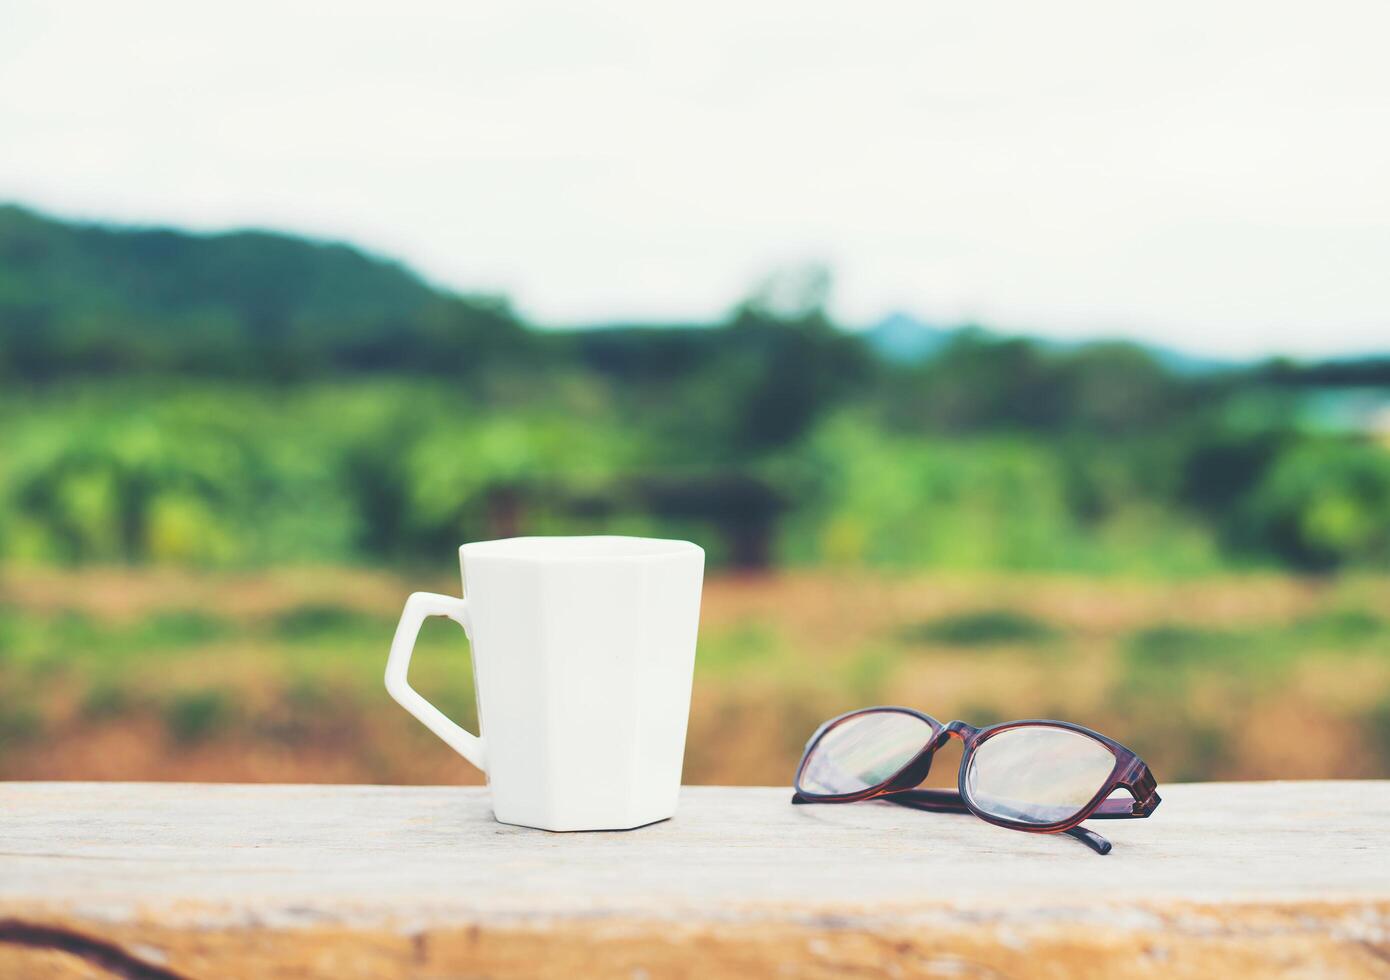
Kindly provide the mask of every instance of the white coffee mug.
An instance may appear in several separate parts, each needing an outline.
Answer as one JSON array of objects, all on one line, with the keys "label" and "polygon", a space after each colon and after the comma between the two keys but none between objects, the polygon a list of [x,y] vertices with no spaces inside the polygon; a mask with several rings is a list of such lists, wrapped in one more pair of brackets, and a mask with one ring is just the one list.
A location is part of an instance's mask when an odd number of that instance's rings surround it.
[{"label": "white coffee mug", "polygon": [[[704,550],[690,542],[626,537],[526,537],[462,545],[459,550],[465,598],[417,592],[409,597],[394,637],[386,670],[386,687],[394,699],[488,777],[495,817],[501,822],[558,831],[629,829],[672,817],[677,804],[690,703],[704,562]],[[450,720],[408,685],[407,671],[418,631],[427,616],[446,616],[461,624],[471,641],[480,732],[475,736]]]}]

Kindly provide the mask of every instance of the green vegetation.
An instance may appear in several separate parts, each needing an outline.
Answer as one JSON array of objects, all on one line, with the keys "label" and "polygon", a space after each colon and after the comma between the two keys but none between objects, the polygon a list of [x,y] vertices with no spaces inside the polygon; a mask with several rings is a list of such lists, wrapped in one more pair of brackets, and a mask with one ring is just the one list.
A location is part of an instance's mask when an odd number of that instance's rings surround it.
[{"label": "green vegetation", "polygon": [[1363,649],[1371,653],[1390,649],[1390,623],[1366,610],[1345,610],[1320,613],[1285,624],[1269,624],[1260,629],[1219,629],[1176,624],[1157,624],[1134,632],[1125,646],[1129,666],[1142,680],[1134,686],[1146,690],[1162,682],[1161,676],[1172,677],[1187,670],[1236,671],[1254,681],[1291,667],[1310,649]]},{"label": "green vegetation", "polygon": [[188,743],[200,741],[212,736],[229,724],[234,711],[232,700],[228,693],[213,688],[176,694],[164,708],[164,722],[171,736],[179,742]]},{"label": "green vegetation", "polygon": [[1390,395],[1390,359],[1305,366],[1278,363],[1184,375],[1141,347],[1109,342],[1062,348],[967,328],[943,333],[925,355],[902,358],[832,324],[824,311],[829,277],[815,270],[774,278],[717,324],[556,332],[532,329],[495,298],[443,294],[399,266],[345,247],[256,232],[213,235],[63,224],[15,207],[1,207],[0,228],[0,560],[23,563],[152,562],[229,567],[295,562],[445,562],[452,542],[530,531],[676,533],[706,542],[715,565],[819,564],[1180,574],[1262,565],[1308,570],[1390,566],[1390,457],[1374,422]]},{"label": "green vegetation", "polygon": [[1056,631],[1045,623],[1017,611],[1005,609],[993,609],[945,616],[907,629],[903,634],[905,641],[969,647],[982,646],[1037,644],[1056,637]]}]

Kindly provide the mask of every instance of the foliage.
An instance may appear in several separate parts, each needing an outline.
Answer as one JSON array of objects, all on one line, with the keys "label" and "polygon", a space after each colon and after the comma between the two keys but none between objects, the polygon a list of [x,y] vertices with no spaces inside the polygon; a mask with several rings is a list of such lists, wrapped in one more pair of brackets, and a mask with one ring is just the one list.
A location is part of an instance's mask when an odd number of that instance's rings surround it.
[{"label": "foliage", "polygon": [[607,531],[698,536],[714,561],[759,568],[774,561],[1180,574],[1261,563],[1307,570],[1390,566],[1390,455],[1373,422],[1390,402],[1390,360],[1304,366],[1282,363],[1182,374],[1142,348],[1120,342],[1058,346],[966,328],[940,334],[927,356],[895,361],[828,317],[829,273],[816,267],[772,277],[716,324],[545,331],[527,327],[500,298],[454,296],[432,288],[401,266],[342,246],[253,231],[216,235],[64,224],[12,206],[0,210],[0,561],[172,563],[228,566],[282,562],[440,560],[457,540],[514,534]]},{"label": "foliage", "polygon": [[1056,631],[1046,623],[1019,611],[1010,609],[988,609],[977,611],[950,615],[912,626],[903,631],[902,639],[907,642],[935,643],[950,646],[977,647],[1001,645],[1024,645],[1041,643],[1056,637]]},{"label": "foliage", "polygon": [[1264,542],[1274,554],[1295,566],[1324,569],[1349,564],[1390,566],[1390,453],[1379,447],[1326,439],[1294,447],[1274,463],[1245,506],[1254,539]]},{"label": "foliage", "polygon": [[233,700],[225,693],[214,688],[178,694],[165,707],[164,720],[170,736],[180,743],[191,743],[204,740],[216,734],[218,730],[227,727],[234,712]]}]

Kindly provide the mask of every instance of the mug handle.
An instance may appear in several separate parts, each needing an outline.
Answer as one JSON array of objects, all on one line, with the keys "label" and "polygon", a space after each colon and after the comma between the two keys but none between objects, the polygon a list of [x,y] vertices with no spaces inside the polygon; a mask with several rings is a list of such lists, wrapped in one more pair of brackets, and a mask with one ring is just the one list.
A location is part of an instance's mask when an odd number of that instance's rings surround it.
[{"label": "mug handle", "polygon": [[466,634],[471,633],[467,600],[433,593],[418,592],[410,595],[406,603],[391,646],[385,673],[386,689],[397,702],[452,748],[481,771],[486,772],[483,740],[453,722],[412,688],[407,679],[408,668],[418,634],[425,618],[432,616],[448,617],[463,626]]}]

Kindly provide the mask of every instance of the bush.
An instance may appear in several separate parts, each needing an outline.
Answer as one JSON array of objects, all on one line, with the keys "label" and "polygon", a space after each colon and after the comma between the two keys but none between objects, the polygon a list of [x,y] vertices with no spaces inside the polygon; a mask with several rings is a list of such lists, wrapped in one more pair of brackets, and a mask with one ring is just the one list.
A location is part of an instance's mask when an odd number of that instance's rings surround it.
[{"label": "bush", "polygon": [[234,708],[230,696],[220,690],[209,689],[180,693],[174,696],[164,708],[163,717],[166,730],[175,741],[182,744],[196,743],[212,736],[228,726],[234,716]]},{"label": "bush", "polygon": [[946,616],[919,625],[904,631],[903,638],[909,642],[922,642],[958,646],[982,646],[1035,644],[1051,640],[1058,632],[1049,625],[1028,615],[1013,610],[996,609]]},{"label": "bush", "polygon": [[1325,570],[1347,565],[1390,567],[1390,452],[1378,445],[1358,441],[1325,439],[1300,443],[1281,456],[1245,505],[1242,516],[1250,528],[1250,535],[1283,562],[1308,570]]}]

